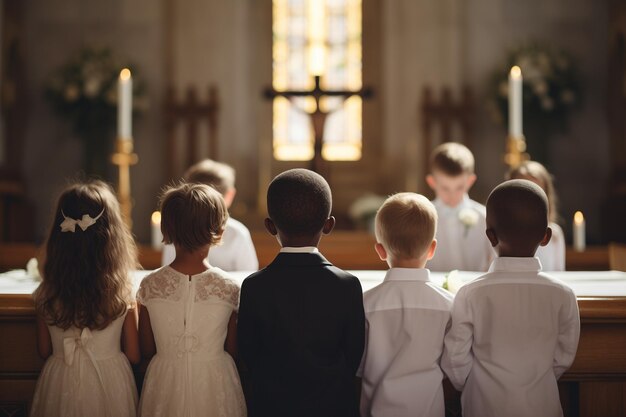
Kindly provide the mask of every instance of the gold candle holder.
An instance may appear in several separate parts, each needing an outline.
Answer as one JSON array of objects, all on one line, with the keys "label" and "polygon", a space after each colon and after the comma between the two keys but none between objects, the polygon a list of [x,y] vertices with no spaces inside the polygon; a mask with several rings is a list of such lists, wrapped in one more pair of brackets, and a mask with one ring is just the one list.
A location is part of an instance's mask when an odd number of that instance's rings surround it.
[{"label": "gold candle holder", "polygon": [[129,228],[132,229],[132,219],[131,215],[132,207],[131,189],[130,182],[130,166],[137,164],[138,160],[138,156],[133,151],[133,143],[131,139],[119,138],[116,141],[116,152],[112,155],[111,160],[113,164],[118,166],[119,170],[118,181],[118,198],[120,205],[122,215]]},{"label": "gold candle holder", "polygon": [[510,169],[519,166],[521,163],[530,159],[529,155],[526,151],[526,144],[524,135],[517,136],[513,136],[509,135],[507,138],[506,152],[504,156],[504,161]]}]

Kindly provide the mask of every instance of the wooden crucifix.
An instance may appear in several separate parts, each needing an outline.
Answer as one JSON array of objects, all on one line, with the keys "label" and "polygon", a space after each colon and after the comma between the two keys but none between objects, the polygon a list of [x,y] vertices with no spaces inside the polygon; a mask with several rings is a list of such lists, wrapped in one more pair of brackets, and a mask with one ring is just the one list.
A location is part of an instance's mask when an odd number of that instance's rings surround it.
[{"label": "wooden crucifix", "polygon": [[290,99],[294,97],[314,97],[316,105],[315,111],[306,113],[310,116],[313,125],[314,133],[314,156],[311,162],[310,169],[322,175],[327,175],[325,167],[325,163],[322,157],[322,149],[325,123],[328,115],[338,109],[327,111],[322,111],[320,107],[320,101],[322,97],[340,97],[345,100],[352,96],[359,96],[363,98],[370,98],[372,94],[371,88],[363,88],[357,91],[343,90],[325,90],[320,87],[320,75],[314,75],[315,83],[313,90],[295,90],[277,91],[273,87],[265,89],[265,98],[272,99],[278,96]]}]

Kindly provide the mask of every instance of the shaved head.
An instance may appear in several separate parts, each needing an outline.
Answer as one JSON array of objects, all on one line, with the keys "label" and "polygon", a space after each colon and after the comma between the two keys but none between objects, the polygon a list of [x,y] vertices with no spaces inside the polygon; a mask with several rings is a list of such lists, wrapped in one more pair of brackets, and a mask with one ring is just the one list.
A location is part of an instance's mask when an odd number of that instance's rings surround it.
[{"label": "shaved head", "polygon": [[268,213],[270,218],[281,231],[290,236],[313,236],[321,231],[330,215],[332,203],[332,197],[329,185],[321,175],[306,169],[291,169],[276,176],[268,187],[267,197]]},{"label": "shaved head", "polygon": [[[527,180],[516,179],[507,181],[497,186],[491,193],[487,201],[487,228],[493,232],[497,238],[497,243],[516,253],[534,253],[545,237],[548,227],[548,201],[545,192],[536,184]],[[490,240],[494,243],[491,235]]]}]

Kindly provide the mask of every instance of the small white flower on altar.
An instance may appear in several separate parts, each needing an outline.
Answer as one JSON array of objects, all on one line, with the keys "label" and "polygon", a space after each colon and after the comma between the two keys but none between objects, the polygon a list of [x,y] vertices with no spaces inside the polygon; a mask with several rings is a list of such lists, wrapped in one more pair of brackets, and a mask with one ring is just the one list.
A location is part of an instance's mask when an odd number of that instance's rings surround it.
[{"label": "small white flower on altar", "polygon": [[445,276],[444,281],[442,287],[447,290],[453,294],[456,294],[460,288],[464,285],[464,283],[459,276],[458,270],[452,270]]},{"label": "small white flower on altar", "polygon": [[461,223],[465,226],[465,232],[464,236],[466,236],[470,228],[474,226],[478,223],[479,217],[478,213],[474,209],[468,208],[464,208],[459,211],[459,219]]},{"label": "small white flower on altar", "polygon": [[26,267],[26,271],[29,276],[37,280],[41,280],[41,278],[38,267],[38,260],[35,258],[31,258],[27,263]]}]

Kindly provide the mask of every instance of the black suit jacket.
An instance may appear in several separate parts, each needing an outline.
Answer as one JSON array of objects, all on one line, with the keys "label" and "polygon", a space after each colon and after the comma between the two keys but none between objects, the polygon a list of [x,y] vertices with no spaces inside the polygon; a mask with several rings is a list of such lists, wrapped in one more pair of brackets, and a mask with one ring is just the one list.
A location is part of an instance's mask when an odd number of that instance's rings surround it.
[{"label": "black suit jacket", "polygon": [[269,266],[245,279],[242,285],[238,322],[238,339],[239,353],[247,372],[245,381],[249,416],[299,416],[332,417],[358,416],[358,404],[356,399],[354,378],[363,354],[365,335],[365,323],[361,285],[357,278],[331,264],[319,253],[280,253]]}]

